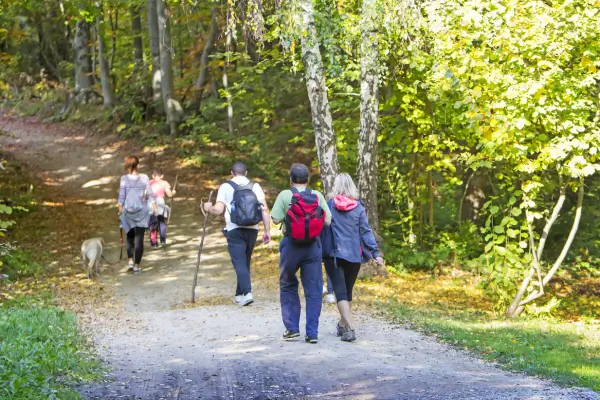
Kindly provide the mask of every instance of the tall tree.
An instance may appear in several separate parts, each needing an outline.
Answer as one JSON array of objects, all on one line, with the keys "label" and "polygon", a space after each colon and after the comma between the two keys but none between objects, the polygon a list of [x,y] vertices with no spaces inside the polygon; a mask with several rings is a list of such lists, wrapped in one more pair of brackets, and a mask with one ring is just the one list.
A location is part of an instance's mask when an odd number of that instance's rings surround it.
[{"label": "tall tree", "polygon": [[211,25],[209,33],[202,52],[200,63],[200,72],[194,86],[197,92],[197,94],[194,103],[194,107],[198,107],[202,100],[203,91],[208,79],[208,63],[210,54],[212,51],[216,42],[218,33],[218,11],[217,7],[213,5],[211,8]]},{"label": "tall tree", "polygon": [[359,195],[365,203],[370,222],[375,231],[379,233],[379,224],[377,204],[377,194],[378,176],[377,159],[378,147],[377,140],[379,125],[379,103],[378,99],[379,91],[379,64],[378,55],[377,0],[363,0],[361,20],[362,33],[361,48],[361,92],[360,115],[360,127],[358,141],[358,161],[357,170]]},{"label": "tall tree", "polygon": [[104,108],[111,108],[115,105],[113,88],[112,87],[110,77],[110,71],[108,62],[106,58],[106,51],[103,30],[103,21],[101,18],[97,18],[96,23],[96,33],[98,44],[98,55],[100,67],[100,74],[103,97],[103,104]]},{"label": "tall tree", "polygon": [[158,112],[162,112],[164,108],[160,101],[162,96],[161,73],[160,44],[160,38],[157,9],[157,3],[161,0],[148,0],[148,8],[147,12],[148,18],[148,26],[151,55],[152,77],[151,82],[154,106]]},{"label": "tall tree", "polygon": [[157,0],[157,8],[159,32],[159,41],[161,72],[161,79],[163,103],[167,116],[167,121],[171,135],[176,134],[178,121],[177,114],[181,107],[174,99],[174,90],[172,64],[172,58],[173,56],[171,42],[171,31],[169,13],[165,0]]},{"label": "tall tree", "polygon": [[142,31],[142,27],[140,11],[140,6],[137,4],[133,4],[130,9],[131,13],[131,24],[133,36],[133,46],[134,50],[133,54],[135,62],[136,68],[139,68],[143,63],[143,48]]},{"label": "tall tree", "polygon": [[232,41],[233,31],[235,27],[233,9],[232,5],[228,3],[228,9],[226,31],[226,52],[225,56],[226,58],[223,69],[223,76],[222,78],[227,105],[228,129],[230,134],[233,135],[234,130],[233,125],[233,113],[232,98],[231,94],[228,89],[228,69],[230,57],[230,49]]},{"label": "tall tree", "polygon": [[89,45],[90,41],[90,27],[87,21],[83,17],[77,21],[74,41],[75,59],[75,81],[76,85],[75,89],[78,94],[78,100],[87,101],[89,98],[91,87],[93,85],[92,70],[92,61],[90,55],[90,49]]},{"label": "tall tree", "polygon": [[326,84],[314,17],[314,9],[312,0],[300,0],[299,5],[301,10],[302,52],[302,57],[305,73],[305,77],[310,105],[318,157],[322,181],[325,192],[331,191],[335,177],[339,172],[339,165],[337,155],[335,135],[333,130],[330,106],[328,99],[328,89]]}]

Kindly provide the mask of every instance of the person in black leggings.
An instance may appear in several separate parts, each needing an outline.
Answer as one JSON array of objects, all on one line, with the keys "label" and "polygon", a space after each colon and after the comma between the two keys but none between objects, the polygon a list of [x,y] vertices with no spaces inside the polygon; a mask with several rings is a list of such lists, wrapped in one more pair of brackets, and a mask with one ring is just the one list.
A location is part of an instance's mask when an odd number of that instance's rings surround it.
[{"label": "person in black leggings", "polygon": [[141,261],[144,251],[144,244],[143,244],[145,233],[145,228],[139,227],[135,227],[127,232],[126,241],[126,246],[127,254],[129,259],[133,259],[135,265],[139,265]]},{"label": "person in black leggings", "polygon": [[358,191],[350,175],[343,173],[336,177],[328,204],[332,214],[332,222],[330,228],[331,232],[328,236],[332,242],[331,244],[323,244],[323,248],[331,248],[331,254],[326,255],[324,259],[326,270],[332,282],[340,315],[340,320],[337,325],[337,333],[341,340],[350,342],[356,340],[355,328],[350,309],[353,288],[360,270],[361,264],[371,259],[375,259],[378,264],[383,264],[383,260],[378,250],[378,246],[373,233],[369,225],[364,206],[357,200]]}]

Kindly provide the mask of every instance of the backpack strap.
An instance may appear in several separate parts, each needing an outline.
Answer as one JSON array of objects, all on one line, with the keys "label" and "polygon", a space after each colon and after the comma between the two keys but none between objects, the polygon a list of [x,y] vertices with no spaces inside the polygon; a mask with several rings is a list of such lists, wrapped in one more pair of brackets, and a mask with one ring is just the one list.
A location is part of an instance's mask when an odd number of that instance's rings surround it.
[{"label": "backpack strap", "polygon": [[295,187],[291,187],[290,190],[292,193],[293,194],[299,193],[298,189]]},{"label": "backpack strap", "polygon": [[235,191],[239,189],[239,185],[231,180],[226,182],[226,183],[230,185],[234,190]]}]

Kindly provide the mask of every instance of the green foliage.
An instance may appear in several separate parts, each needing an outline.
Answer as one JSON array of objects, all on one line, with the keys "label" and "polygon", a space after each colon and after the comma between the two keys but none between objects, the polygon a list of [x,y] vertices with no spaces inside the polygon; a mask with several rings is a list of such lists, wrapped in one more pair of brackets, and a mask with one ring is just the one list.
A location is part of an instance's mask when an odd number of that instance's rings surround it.
[{"label": "green foliage", "polygon": [[[75,315],[55,308],[16,307],[3,310],[0,314],[0,336],[2,340],[0,347],[0,397],[7,400],[14,399],[80,399],[73,386],[85,380],[96,377],[99,371],[99,362],[89,351],[89,345],[77,331]],[[28,298],[27,303],[31,303]]]}]

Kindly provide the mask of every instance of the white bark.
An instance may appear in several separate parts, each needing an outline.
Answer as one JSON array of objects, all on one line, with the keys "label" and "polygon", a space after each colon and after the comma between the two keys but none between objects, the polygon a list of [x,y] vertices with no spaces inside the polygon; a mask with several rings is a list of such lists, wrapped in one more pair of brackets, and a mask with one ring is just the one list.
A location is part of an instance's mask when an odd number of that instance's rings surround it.
[{"label": "white bark", "polygon": [[208,78],[208,66],[209,56],[212,50],[217,39],[218,29],[218,16],[217,11],[218,11],[216,6],[212,6],[211,11],[211,25],[209,34],[205,44],[201,58],[200,65],[200,70],[198,78],[195,83],[195,89],[199,90],[198,100],[202,101],[201,100],[203,89],[207,82]]},{"label": "white bark", "polygon": [[228,89],[228,67],[230,55],[230,48],[232,40],[232,31],[233,27],[231,23],[231,6],[230,4],[228,11],[227,31],[226,36],[226,59],[224,64],[222,81],[224,88],[224,93],[226,98],[227,104],[228,131],[232,136],[234,132],[233,125],[233,113],[232,98],[231,94]]},{"label": "white bark", "polygon": [[158,112],[163,112],[164,107],[161,102],[162,93],[161,76],[160,47],[159,28],[158,23],[157,2],[161,0],[148,0],[148,8],[147,13],[149,36],[151,55],[152,77],[152,83],[153,101]]},{"label": "white bark", "polygon": [[379,225],[377,203],[378,169],[377,162],[378,145],[377,140],[379,127],[378,98],[379,72],[377,18],[377,0],[363,0],[361,20],[362,31],[361,52],[361,82],[360,127],[358,141],[358,161],[357,170],[359,195],[365,203],[370,223],[375,232],[379,232]]},{"label": "white bark", "polygon": [[98,42],[98,54],[100,69],[100,74],[103,97],[103,108],[111,108],[115,106],[114,94],[110,79],[110,71],[107,59],[106,58],[106,50],[104,40],[101,20],[97,18],[96,25],[96,34]]},{"label": "white bark", "polygon": [[173,81],[172,60],[173,54],[171,44],[171,32],[169,15],[165,0],[157,0],[157,8],[159,32],[159,41],[161,73],[162,97],[167,116],[167,121],[171,135],[175,135],[177,130],[178,114],[177,110],[182,108],[174,98],[174,88]]},{"label": "white bark", "polygon": [[300,0],[299,4],[302,14],[302,58],[305,71],[305,77],[311,109],[312,119],[323,187],[326,193],[330,192],[333,186],[333,182],[339,171],[339,165],[337,155],[335,135],[333,129],[328,93],[319,46],[314,18],[314,9],[312,0]]}]

